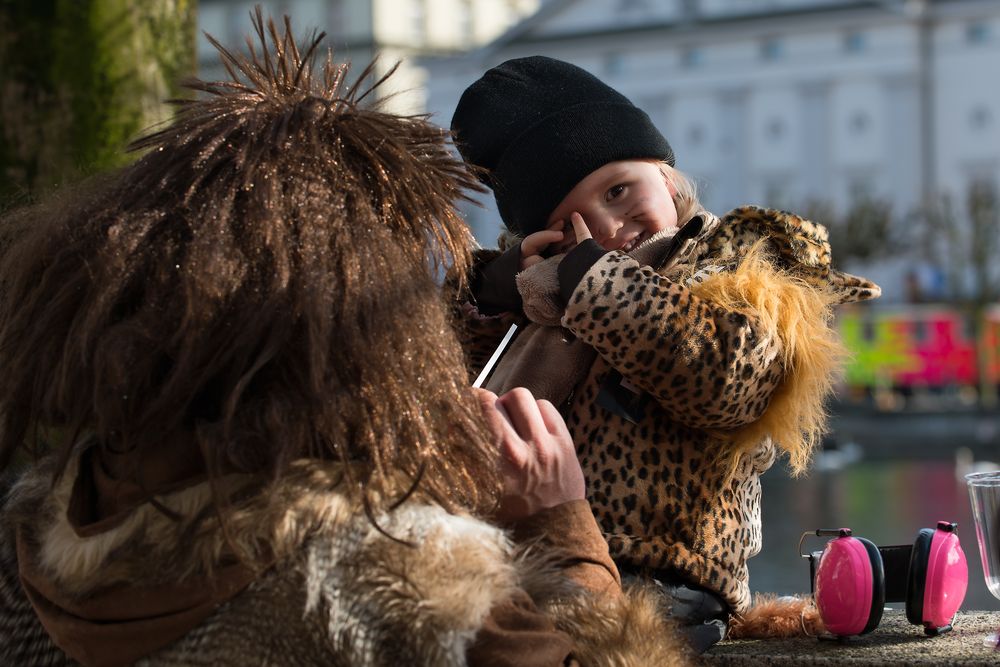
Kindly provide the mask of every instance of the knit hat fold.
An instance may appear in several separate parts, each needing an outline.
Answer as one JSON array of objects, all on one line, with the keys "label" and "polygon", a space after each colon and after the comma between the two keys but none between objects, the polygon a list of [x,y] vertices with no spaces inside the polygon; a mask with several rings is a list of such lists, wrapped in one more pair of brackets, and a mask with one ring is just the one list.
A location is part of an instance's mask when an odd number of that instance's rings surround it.
[{"label": "knit hat fold", "polygon": [[451,125],[459,151],[467,162],[484,170],[482,180],[493,190],[503,222],[513,232],[524,235],[544,229],[549,215],[578,182],[595,170],[611,162],[634,159],[657,159],[674,165],[674,152],[646,113],[633,105],[628,99],[580,67],[540,55],[507,61],[493,68],[466,89],[456,109]]}]

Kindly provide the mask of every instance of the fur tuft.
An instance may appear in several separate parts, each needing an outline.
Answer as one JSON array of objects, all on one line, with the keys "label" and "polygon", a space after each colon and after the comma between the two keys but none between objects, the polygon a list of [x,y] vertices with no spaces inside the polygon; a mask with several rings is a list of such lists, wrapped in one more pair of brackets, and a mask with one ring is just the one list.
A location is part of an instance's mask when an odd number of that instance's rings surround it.
[{"label": "fur tuft", "polygon": [[800,474],[807,468],[813,451],[827,428],[826,400],[832,392],[839,368],[847,353],[831,324],[834,295],[815,287],[802,279],[774,268],[766,251],[766,241],[758,241],[747,252],[734,271],[713,273],[690,287],[694,294],[728,310],[754,313],[768,340],[779,336],[782,343],[785,380],[773,395],[769,408],[759,420],[732,432],[720,434],[732,443],[723,456],[730,472],[734,472],[741,459],[769,436],[777,447],[789,456],[789,464],[794,474]]},{"label": "fur tuft", "polygon": [[825,627],[811,596],[789,596],[777,597],[772,594],[758,594],[751,609],[744,615],[733,617],[727,639],[755,639],[788,638],[807,636],[817,636],[825,632]]},{"label": "fur tuft", "polygon": [[581,596],[586,604],[559,604],[551,611],[559,629],[573,637],[575,646],[574,656],[582,665],[613,665],[617,667],[645,667],[651,665],[670,667],[692,664],[696,662],[692,651],[685,640],[678,632],[674,621],[669,620],[659,602],[659,595],[645,584],[627,587],[622,598],[615,600],[601,600],[588,596]]}]

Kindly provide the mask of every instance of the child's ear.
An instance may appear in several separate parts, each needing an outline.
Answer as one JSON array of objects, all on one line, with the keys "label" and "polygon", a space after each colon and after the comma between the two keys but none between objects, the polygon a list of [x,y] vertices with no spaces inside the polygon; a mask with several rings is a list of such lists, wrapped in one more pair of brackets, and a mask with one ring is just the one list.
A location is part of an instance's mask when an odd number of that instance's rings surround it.
[{"label": "child's ear", "polygon": [[670,179],[668,175],[664,173],[663,176],[670,195],[673,200],[677,197],[678,191],[672,180]]},{"label": "child's ear", "polygon": [[656,160],[656,164],[664,180],[671,198],[674,199],[677,197],[678,191],[671,178],[669,168],[665,163]]}]

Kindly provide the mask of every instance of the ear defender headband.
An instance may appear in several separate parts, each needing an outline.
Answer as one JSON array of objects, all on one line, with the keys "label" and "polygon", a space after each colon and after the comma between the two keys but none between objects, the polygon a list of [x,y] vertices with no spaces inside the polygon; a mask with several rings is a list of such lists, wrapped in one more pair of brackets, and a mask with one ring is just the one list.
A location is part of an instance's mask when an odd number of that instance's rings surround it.
[{"label": "ear defender headband", "polygon": [[[956,533],[957,524],[940,521],[935,529],[921,529],[912,545],[878,547],[866,539],[852,536],[851,528],[819,529],[812,533],[804,533],[799,546],[800,555],[809,560],[813,592],[820,615],[829,632],[840,637],[870,633],[879,625],[885,602],[905,602],[906,616],[911,624],[924,626],[925,634],[936,635],[952,630],[951,622],[965,598],[968,581],[967,561]],[[820,552],[801,554],[802,542],[809,535],[836,537]]]}]

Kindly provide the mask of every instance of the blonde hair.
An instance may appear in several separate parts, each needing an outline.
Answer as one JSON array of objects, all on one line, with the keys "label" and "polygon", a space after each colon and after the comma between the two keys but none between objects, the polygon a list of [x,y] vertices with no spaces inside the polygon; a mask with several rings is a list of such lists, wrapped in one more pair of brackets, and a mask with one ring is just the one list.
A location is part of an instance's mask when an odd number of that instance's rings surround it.
[{"label": "blonde hair", "polygon": [[669,184],[673,185],[676,193],[672,195],[677,213],[678,226],[682,226],[692,218],[702,207],[697,195],[697,187],[693,180],[685,173],[663,161],[656,160],[652,161],[657,165]]}]

